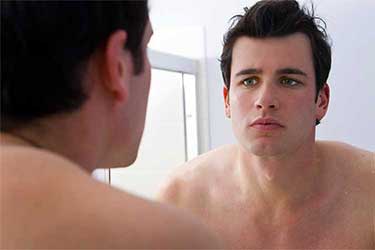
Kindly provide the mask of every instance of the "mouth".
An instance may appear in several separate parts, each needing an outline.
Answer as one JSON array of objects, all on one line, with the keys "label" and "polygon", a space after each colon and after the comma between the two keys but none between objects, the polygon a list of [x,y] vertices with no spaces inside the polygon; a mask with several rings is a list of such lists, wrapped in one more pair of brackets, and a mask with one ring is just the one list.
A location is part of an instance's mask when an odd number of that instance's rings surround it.
[{"label": "mouth", "polygon": [[279,122],[275,119],[271,118],[260,118],[258,119],[257,119],[250,124],[250,127],[260,130],[267,131],[275,130],[280,129],[285,127]]}]

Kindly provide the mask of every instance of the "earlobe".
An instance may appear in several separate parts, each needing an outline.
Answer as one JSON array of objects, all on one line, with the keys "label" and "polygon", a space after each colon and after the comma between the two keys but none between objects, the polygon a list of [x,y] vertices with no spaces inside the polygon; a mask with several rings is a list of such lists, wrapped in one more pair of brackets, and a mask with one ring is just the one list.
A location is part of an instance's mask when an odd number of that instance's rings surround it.
[{"label": "earlobe", "polygon": [[328,109],[328,107],[330,96],[330,90],[328,84],[326,83],[320,91],[319,94],[317,102],[317,115],[316,119],[320,121],[325,115]]},{"label": "earlobe", "polygon": [[328,84],[325,84],[320,92],[320,102],[319,106],[324,109],[327,109],[328,107],[330,95],[330,90]]},{"label": "earlobe", "polygon": [[229,99],[229,91],[227,87],[225,85],[223,88],[224,106],[225,104],[225,113],[226,117],[231,118],[230,106]]}]

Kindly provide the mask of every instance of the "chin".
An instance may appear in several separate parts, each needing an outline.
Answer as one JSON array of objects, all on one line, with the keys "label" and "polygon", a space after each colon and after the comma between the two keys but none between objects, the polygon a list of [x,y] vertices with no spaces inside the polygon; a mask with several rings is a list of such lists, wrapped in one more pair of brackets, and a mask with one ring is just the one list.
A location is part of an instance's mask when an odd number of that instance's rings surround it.
[{"label": "chin", "polygon": [[133,164],[136,160],[138,155],[138,150],[134,151],[136,152],[130,152],[122,151],[124,152],[119,152],[115,155],[113,155],[101,164],[100,168],[121,168],[128,167]]},{"label": "chin", "polygon": [[255,155],[261,157],[270,157],[280,155],[284,152],[283,147],[277,143],[268,143],[260,142],[256,142],[254,143],[250,143],[247,147],[250,152]]},{"label": "chin", "polygon": [[126,155],[124,155],[124,157],[118,159],[117,164],[114,164],[120,167],[128,167],[132,165],[136,160],[138,155],[138,150],[136,151]]},{"label": "chin", "polygon": [[141,139],[140,135],[138,138],[131,138],[131,140],[126,142],[127,143],[122,142],[111,148],[111,150],[107,153],[109,153],[108,157],[106,161],[106,166],[109,168],[121,168],[128,167],[133,164],[136,160],[138,156]]},{"label": "chin", "polygon": [[125,166],[123,167],[128,167],[133,164],[136,160],[138,155],[138,152],[136,152],[131,156],[133,157],[129,157],[125,160],[127,161],[123,164]]}]

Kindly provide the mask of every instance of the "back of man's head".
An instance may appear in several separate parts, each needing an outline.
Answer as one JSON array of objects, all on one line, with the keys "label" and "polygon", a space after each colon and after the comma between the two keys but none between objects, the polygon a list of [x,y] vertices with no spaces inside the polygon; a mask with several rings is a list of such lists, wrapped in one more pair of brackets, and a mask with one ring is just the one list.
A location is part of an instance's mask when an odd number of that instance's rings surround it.
[{"label": "back of man's head", "polygon": [[34,1],[16,2],[6,1],[1,4],[1,131],[10,131],[29,122],[52,115],[74,111],[80,108],[88,97],[87,88],[82,81],[88,59],[97,50],[104,46],[110,34],[119,29],[126,30],[128,35],[125,49],[129,50],[133,58],[135,74],[140,73],[142,69],[143,57],[140,45],[148,19],[148,12],[147,1],[63,1]]},{"label": "back of man's head", "polygon": [[[311,45],[316,78],[316,97],[327,80],[331,66],[331,50],[326,32],[324,28],[325,24],[323,20],[315,16],[313,6],[311,12],[306,8],[301,8],[298,2],[294,0],[263,0],[258,2],[249,9],[245,8],[245,15],[237,15],[233,17],[233,23],[224,37],[224,44],[221,59],[221,69],[225,85],[229,90],[230,83],[232,56],[232,51],[234,44],[239,37],[244,36],[254,38],[261,38],[280,37],[290,35],[294,33],[300,32],[304,34],[309,38]],[[316,21],[322,21],[323,25]]]}]

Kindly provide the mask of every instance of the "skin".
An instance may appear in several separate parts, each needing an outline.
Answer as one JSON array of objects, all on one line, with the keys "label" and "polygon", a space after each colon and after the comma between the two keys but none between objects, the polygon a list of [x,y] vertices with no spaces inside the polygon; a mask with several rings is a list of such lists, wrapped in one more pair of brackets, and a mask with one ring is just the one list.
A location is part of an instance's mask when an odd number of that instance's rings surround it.
[{"label": "skin", "polygon": [[[225,146],[202,155],[178,168],[160,192],[159,199],[185,209],[197,215],[225,241],[230,248],[324,248],[333,249],[346,248],[369,249],[375,246],[375,157],[373,153],[341,143],[315,141],[315,120],[323,118],[327,110],[329,101],[329,88],[326,84],[316,97],[315,79],[310,42],[304,34],[296,33],[285,37],[260,39],[241,37],[235,42],[232,57],[230,90],[224,88],[225,114],[232,119],[232,125],[238,144]],[[273,118],[280,125],[253,125],[256,118]]]},{"label": "skin", "polygon": [[216,248],[220,246],[217,240],[204,225],[188,214],[165,204],[148,201],[118,190],[91,178],[90,172],[99,166],[129,165],[135,160],[140,139],[143,131],[150,80],[150,66],[146,52],[147,44],[153,31],[149,23],[146,28],[142,43],[144,55],[144,71],[138,75],[133,74],[132,58],[129,51],[123,49],[127,39],[127,31],[119,30],[111,34],[104,49],[96,52],[89,60],[85,81],[90,87],[90,97],[80,110],[70,114],[59,115],[38,121],[8,133],[0,133],[0,154],[1,152],[0,177],[1,216],[0,221],[0,248],[5,249],[38,248],[49,249],[53,248],[66,249],[88,248],[92,249],[103,248],[109,249],[120,248]]}]

